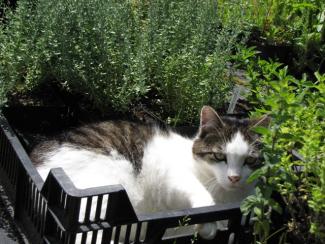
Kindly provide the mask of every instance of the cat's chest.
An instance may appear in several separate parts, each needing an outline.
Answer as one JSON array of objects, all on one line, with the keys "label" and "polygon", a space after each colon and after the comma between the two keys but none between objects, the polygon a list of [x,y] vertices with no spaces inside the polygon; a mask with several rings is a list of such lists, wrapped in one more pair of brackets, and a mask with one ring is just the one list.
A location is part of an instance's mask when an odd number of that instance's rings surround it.
[{"label": "cat's chest", "polygon": [[182,137],[176,134],[170,134],[168,137],[163,135],[158,135],[153,138],[147,145],[144,151],[144,155],[142,161],[144,169],[152,169],[173,171],[186,170],[192,170],[194,166],[194,163],[192,151],[192,147],[193,141],[190,139]]},{"label": "cat's chest", "polygon": [[226,204],[231,203],[238,204],[238,206],[239,206],[243,199],[250,195],[254,193],[254,186],[252,185],[246,185],[242,187],[232,190],[226,190],[220,185],[219,187],[212,192],[211,193],[214,199],[216,204]]}]

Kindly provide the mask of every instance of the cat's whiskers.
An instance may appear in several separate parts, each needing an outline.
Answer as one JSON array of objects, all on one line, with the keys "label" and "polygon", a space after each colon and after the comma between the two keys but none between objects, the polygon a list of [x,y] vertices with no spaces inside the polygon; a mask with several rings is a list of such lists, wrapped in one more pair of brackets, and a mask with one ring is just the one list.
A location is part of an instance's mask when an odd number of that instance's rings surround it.
[{"label": "cat's whiskers", "polygon": [[203,184],[210,193],[215,194],[213,193],[217,192],[218,186],[219,185],[215,177],[212,177]]},{"label": "cat's whiskers", "polygon": [[218,185],[217,181],[213,181],[215,182],[211,182],[211,183],[207,188],[208,191],[214,195],[215,192],[217,192],[218,186]]},{"label": "cat's whiskers", "polygon": [[214,177],[213,177],[208,180],[204,182],[203,183],[204,186],[209,187],[211,183],[216,182],[216,178]]},{"label": "cat's whiskers", "polygon": [[253,147],[254,146],[258,143],[260,139],[258,138],[257,137],[254,141],[249,144],[249,146]]}]

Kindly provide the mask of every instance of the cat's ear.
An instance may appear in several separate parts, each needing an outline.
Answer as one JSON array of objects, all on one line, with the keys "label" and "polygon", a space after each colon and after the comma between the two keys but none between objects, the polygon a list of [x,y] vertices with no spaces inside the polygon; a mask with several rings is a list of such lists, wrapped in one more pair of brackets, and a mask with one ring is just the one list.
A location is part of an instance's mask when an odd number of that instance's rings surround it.
[{"label": "cat's ear", "polygon": [[201,108],[200,123],[200,127],[201,129],[204,127],[208,126],[221,127],[225,126],[224,122],[222,120],[215,110],[212,107],[208,106],[203,106],[202,110]]},{"label": "cat's ear", "polygon": [[255,127],[259,126],[264,127],[268,127],[271,121],[271,120],[270,116],[266,115],[263,116],[259,118],[251,119],[249,123],[249,128],[252,129]]}]

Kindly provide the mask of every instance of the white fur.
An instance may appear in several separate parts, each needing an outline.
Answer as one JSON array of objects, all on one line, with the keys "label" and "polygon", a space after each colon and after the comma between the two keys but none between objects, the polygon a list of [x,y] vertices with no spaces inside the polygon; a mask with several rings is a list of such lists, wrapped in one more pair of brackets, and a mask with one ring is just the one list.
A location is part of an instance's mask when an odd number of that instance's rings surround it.
[{"label": "white fur", "polygon": [[[253,186],[247,185],[245,181],[251,171],[243,163],[249,151],[249,146],[239,131],[226,146],[225,150],[228,163],[222,162],[211,164],[194,157],[192,153],[193,139],[189,139],[174,133],[167,134],[161,133],[157,130],[155,135],[145,148],[141,173],[136,176],[133,171],[132,164],[114,150],[110,156],[103,155],[84,149],[79,149],[67,144],[47,154],[43,164],[38,166],[38,170],[44,180],[51,168],[62,167],[78,189],[115,184],[122,184],[127,192],[134,208],[137,213],[142,213],[198,207],[234,202],[239,202],[252,191]],[[208,223],[197,227],[201,235],[207,239],[211,239],[215,236],[217,227],[215,223]],[[242,178],[239,182],[233,183],[227,178],[235,174]],[[83,206],[80,211],[85,211]],[[80,221],[82,221],[82,212]]]}]

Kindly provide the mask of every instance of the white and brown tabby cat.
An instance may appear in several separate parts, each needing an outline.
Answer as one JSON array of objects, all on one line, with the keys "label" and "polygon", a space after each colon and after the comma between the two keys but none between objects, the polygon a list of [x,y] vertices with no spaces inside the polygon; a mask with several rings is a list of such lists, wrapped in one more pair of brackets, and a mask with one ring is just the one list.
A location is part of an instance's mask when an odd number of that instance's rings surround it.
[{"label": "white and brown tabby cat", "polygon": [[[260,163],[259,143],[258,136],[250,130],[259,121],[246,119],[222,118],[209,106],[204,106],[201,111],[199,131],[194,138],[186,138],[170,130],[162,130],[157,127],[126,122],[102,122],[88,125],[68,131],[54,140],[42,143],[32,151],[31,157],[43,179],[45,179],[51,168],[62,167],[75,185],[80,189],[105,185],[118,184],[123,185],[127,192],[134,208],[137,213],[145,213],[159,211],[191,208],[228,203],[239,203],[248,195],[253,192],[254,185],[245,183],[250,174]],[[207,223],[197,227],[200,235],[206,239],[213,239],[216,233],[217,223]]]}]

